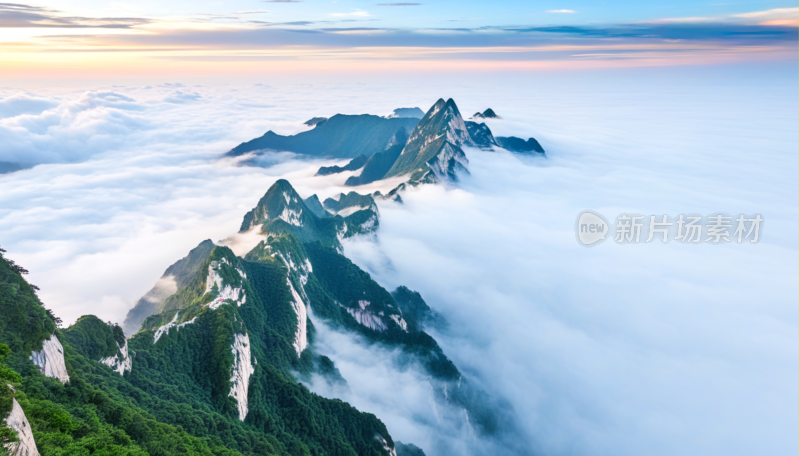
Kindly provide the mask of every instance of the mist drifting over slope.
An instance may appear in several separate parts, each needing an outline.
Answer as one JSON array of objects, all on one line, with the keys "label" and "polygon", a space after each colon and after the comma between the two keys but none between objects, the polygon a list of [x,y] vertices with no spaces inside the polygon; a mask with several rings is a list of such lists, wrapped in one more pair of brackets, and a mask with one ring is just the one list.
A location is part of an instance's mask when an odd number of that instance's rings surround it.
[{"label": "mist drifting over slope", "polygon": [[[245,168],[219,159],[219,154],[270,129],[287,135],[301,130],[306,119],[341,112],[387,114],[401,105],[427,107],[440,97],[454,97],[464,115],[491,107],[504,119],[488,123],[496,136],[535,136],[548,152],[546,161],[467,149],[471,174],[454,187],[426,186],[403,195],[405,205],[381,204],[381,228],[376,238],[348,241],[344,252],[388,289],[402,284],[417,290],[451,325],[435,337],[467,377],[509,402],[533,454],[728,455],[797,453],[797,390],[797,95],[796,68],[771,75],[688,69],[600,72],[586,76],[543,75],[521,78],[491,76],[406,83],[244,85],[103,87],[93,91],[20,94],[21,90],[5,90],[0,133],[15,149],[0,151],[0,162],[30,156],[35,168],[0,176],[0,243],[14,260],[28,268],[44,303],[68,322],[88,312],[116,322],[156,281],[167,267],[204,239],[222,240],[237,231],[242,217],[278,177],[288,178],[303,197],[317,192],[321,199],[339,193],[347,176],[312,177],[321,164],[281,155],[269,168]],[[572,227],[578,212],[589,207],[613,219],[617,214],[761,213],[765,220],[763,240],[757,245],[604,244],[588,250],[576,244]],[[395,439],[433,449],[433,434],[450,432],[418,417],[430,404],[413,371],[397,372],[388,356],[367,357],[358,340],[342,339],[329,354],[351,384],[348,392],[319,389],[324,395],[339,395],[384,420]],[[407,407],[399,407],[398,397],[409,397]],[[321,337],[342,337],[321,329]]]}]

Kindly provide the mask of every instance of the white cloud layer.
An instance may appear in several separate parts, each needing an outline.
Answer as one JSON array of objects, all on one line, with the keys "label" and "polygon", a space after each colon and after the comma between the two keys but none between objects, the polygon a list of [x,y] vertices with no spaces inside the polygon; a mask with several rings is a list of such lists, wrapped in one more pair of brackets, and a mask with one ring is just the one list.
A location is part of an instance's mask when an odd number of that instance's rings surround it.
[{"label": "white cloud layer", "polygon": [[[271,168],[239,168],[218,159],[219,154],[270,129],[286,134],[300,131],[308,118],[342,113],[385,113],[402,106],[428,107],[439,97],[453,97],[465,114],[492,108],[504,119],[488,123],[497,136],[535,136],[548,152],[549,160],[524,160],[508,154],[468,150],[472,175],[455,188],[428,186],[404,195],[405,205],[384,204],[378,239],[347,242],[346,253],[389,289],[402,283],[417,291],[452,323],[449,331],[436,337],[461,370],[492,393],[509,399],[533,450],[544,454],[699,455],[791,454],[797,452],[797,321],[798,117],[796,68],[759,73],[743,68],[719,70],[631,70],[613,73],[465,76],[463,80],[439,79],[330,84],[251,85],[108,87],[90,91],[29,94],[24,86],[0,92],[4,106],[19,105],[0,121],[0,159],[34,157],[35,168],[0,176],[0,243],[42,289],[41,299],[68,323],[89,312],[116,322],[153,285],[167,267],[204,239],[222,240],[237,231],[242,217],[278,177],[287,177],[304,197],[316,192],[322,198],[340,193],[344,176],[312,177],[320,163],[280,159]],[[671,214],[694,212],[760,213],[766,219],[762,242],[753,246],[615,245],[611,241],[590,250],[577,245],[572,230],[577,212],[590,207],[612,218],[618,213]],[[450,430],[426,425],[427,397],[412,371],[396,372],[389,356],[365,357],[362,345],[321,329],[322,336],[338,342],[328,351],[352,386],[344,395],[361,409],[378,413],[396,439],[434,449],[435,432]],[[402,408],[396,398],[409,398]]]}]

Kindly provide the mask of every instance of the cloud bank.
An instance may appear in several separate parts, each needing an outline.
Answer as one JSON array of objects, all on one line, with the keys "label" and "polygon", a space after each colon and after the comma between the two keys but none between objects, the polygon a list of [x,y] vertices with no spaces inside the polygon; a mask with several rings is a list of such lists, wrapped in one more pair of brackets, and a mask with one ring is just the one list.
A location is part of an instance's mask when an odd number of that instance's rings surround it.
[{"label": "cloud bank", "polygon": [[[416,290],[452,324],[436,338],[462,371],[492,394],[509,401],[533,454],[695,455],[788,454],[797,451],[797,317],[798,119],[796,67],[759,72],[747,66],[706,70],[635,70],[581,74],[446,77],[343,84],[282,84],[265,78],[259,85],[170,86],[100,87],[90,91],[23,95],[53,103],[2,120],[6,139],[35,151],[35,139],[60,161],[0,176],[0,243],[41,288],[41,300],[69,323],[87,312],[117,322],[171,264],[204,239],[224,240],[237,231],[242,217],[278,177],[288,178],[303,197],[317,192],[322,199],[340,193],[345,176],[312,177],[320,163],[279,155],[268,168],[244,168],[218,159],[221,153],[270,129],[287,135],[301,130],[306,119],[343,112],[387,114],[400,106],[429,106],[439,97],[453,97],[465,114],[493,108],[504,120],[487,122],[497,136],[535,137],[548,152],[548,160],[527,160],[502,152],[467,151],[472,174],[455,187],[427,186],[404,195],[405,205],[383,204],[378,238],[347,242],[345,252],[389,289],[401,284]],[[390,354],[370,357],[357,341],[321,329],[322,336],[336,342],[329,353],[350,383],[350,391],[318,390],[327,395],[344,395],[362,409],[380,414],[395,439],[435,450],[436,440],[464,442],[457,430],[438,423],[414,370],[396,370]],[[762,242],[753,246],[619,245],[608,242],[590,250],[577,245],[572,229],[577,212],[589,208],[604,214],[759,213],[766,219]],[[181,104],[166,100],[179,92],[200,97]],[[93,127],[111,147],[93,146]],[[453,444],[454,454],[470,454],[471,446]],[[22,88],[1,93],[4,100],[27,92]]]}]

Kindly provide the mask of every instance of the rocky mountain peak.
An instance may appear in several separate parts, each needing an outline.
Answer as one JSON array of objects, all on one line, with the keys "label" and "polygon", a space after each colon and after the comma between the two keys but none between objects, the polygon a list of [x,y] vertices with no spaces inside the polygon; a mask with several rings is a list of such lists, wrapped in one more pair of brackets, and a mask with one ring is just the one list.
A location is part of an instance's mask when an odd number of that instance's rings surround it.
[{"label": "rocky mountain peak", "polygon": [[440,98],[429,110],[412,131],[405,146],[397,160],[386,175],[388,177],[412,173],[412,181],[420,178],[431,170],[430,162],[438,162],[437,169],[456,169],[452,164],[442,166],[441,160],[435,158],[444,150],[448,156],[447,161],[453,158],[462,164],[466,164],[466,158],[460,148],[464,145],[473,146],[473,142],[469,134],[467,127],[455,102],[452,98],[446,101]]},{"label": "rocky mountain peak", "polygon": [[257,225],[262,224],[267,221],[272,221],[280,219],[291,225],[298,226],[302,226],[305,218],[313,217],[313,212],[308,208],[303,200],[287,180],[283,179],[279,179],[273,184],[259,202],[256,207],[245,215],[240,231],[245,231]]}]

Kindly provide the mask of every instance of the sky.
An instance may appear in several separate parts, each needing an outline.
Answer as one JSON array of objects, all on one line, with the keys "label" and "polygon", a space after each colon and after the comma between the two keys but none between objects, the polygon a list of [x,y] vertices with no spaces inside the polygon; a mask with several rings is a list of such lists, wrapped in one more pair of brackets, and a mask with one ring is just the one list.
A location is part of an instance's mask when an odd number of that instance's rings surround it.
[{"label": "sky", "polygon": [[329,77],[347,79],[354,70],[382,75],[414,72],[515,71],[711,64],[784,60],[797,54],[798,5],[781,1],[719,3],[677,2],[532,2],[512,1],[482,2],[442,0],[412,2],[314,1],[156,2],[78,1],[72,2],[0,3],[0,59],[3,63],[3,81],[50,85],[112,79],[129,82],[155,76],[205,79],[282,77],[291,80],[316,72],[326,72]]}]

